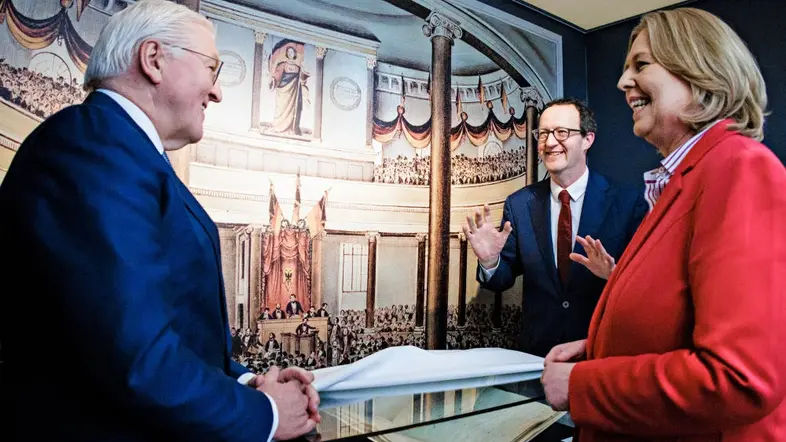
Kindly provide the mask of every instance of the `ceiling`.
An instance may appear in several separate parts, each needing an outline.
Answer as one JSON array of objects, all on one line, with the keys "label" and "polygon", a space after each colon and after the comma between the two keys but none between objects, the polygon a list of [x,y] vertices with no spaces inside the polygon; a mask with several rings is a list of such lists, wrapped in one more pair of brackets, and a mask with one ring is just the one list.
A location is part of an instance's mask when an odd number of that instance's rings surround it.
[{"label": "ceiling", "polygon": [[511,0],[527,4],[569,23],[583,30],[589,30],[642,14],[654,10],[683,3],[683,0],[560,0]]},{"label": "ceiling", "polygon": [[[424,20],[398,7],[381,0],[230,0],[234,3],[242,4],[262,11],[379,42],[378,61],[421,71],[428,72],[431,64],[431,44],[422,31]],[[499,70],[498,66],[485,55],[461,40],[457,40],[454,44],[452,54],[453,75],[478,75]]]}]

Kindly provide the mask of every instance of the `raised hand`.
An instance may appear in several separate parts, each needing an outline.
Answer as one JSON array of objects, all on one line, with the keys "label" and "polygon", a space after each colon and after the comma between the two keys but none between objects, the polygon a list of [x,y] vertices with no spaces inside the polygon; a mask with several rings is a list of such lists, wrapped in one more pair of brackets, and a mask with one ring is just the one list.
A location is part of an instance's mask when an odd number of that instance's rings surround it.
[{"label": "raised hand", "polygon": [[[292,371],[287,373],[279,372],[278,367],[273,366],[262,379],[254,378],[254,386],[272,398],[275,403],[278,412],[279,424],[274,436],[275,440],[290,440],[301,436],[311,431],[315,428],[317,421],[312,418],[310,411],[311,403],[309,395],[304,392],[304,385],[297,379],[300,375],[297,371]],[[314,388],[308,383],[305,387]]]},{"label": "raised hand", "polygon": [[576,241],[580,243],[587,254],[587,257],[577,253],[572,253],[569,255],[570,259],[583,265],[595,275],[603,279],[608,280],[612,272],[616,265],[615,258],[607,253],[600,240],[596,240],[588,235],[584,238],[577,236]]},{"label": "raised hand", "polygon": [[509,221],[505,223],[501,232],[491,223],[490,216],[490,209],[488,205],[484,205],[483,209],[483,213],[476,211],[474,217],[470,216],[467,217],[467,224],[462,227],[464,233],[475,254],[478,258],[480,265],[487,269],[494,267],[505,244],[509,236],[512,231],[512,227]]}]

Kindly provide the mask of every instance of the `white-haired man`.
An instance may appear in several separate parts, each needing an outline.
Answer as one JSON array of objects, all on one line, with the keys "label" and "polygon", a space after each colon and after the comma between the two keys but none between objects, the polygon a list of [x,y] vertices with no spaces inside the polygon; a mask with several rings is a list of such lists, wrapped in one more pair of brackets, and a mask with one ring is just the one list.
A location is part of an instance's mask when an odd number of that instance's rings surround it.
[{"label": "white-haired man", "polygon": [[[13,440],[144,441],[161,440],[226,441],[268,441],[294,438],[312,430],[318,421],[318,395],[311,385],[314,376],[300,369],[272,370],[258,377],[231,360],[231,335],[229,331],[216,226],[169,166],[165,153],[202,139],[204,112],[209,103],[222,101],[217,79],[221,67],[211,22],[186,7],[162,0],[142,0],[112,17],[97,40],[85,76],[85,88],[91,92],[83,104],[69,107],[43,122],[20,146],[0,190],[0,248],[7,259],[0,268],[0,281],[36,296],[35,302],[17,292],[0,298],[0,323],[5,361],[2,390],[6,434]],[[41,344],[52,339],[27,326],[32,318],[24,313],[33,305],[35,321],[59,332],[56,346],[46,345],[47,363],[41,362]]]}]

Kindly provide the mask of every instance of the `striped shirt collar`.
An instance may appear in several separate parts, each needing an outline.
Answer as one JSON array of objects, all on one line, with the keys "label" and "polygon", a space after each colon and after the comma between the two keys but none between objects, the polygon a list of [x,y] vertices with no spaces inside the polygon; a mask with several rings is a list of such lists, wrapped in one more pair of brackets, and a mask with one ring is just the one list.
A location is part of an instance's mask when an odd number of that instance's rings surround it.
[{"label": "striped shirt collar", "polygon": [[717,120],[706,127],[661,161],[662,166],[668,173],[671,176],[687,154],[706,132],[721,120]]},{"label": "striped shirt collar", "polygon": [[684,159],[692,148],[701,138],[706,132],[722,120],[717,120],[706,127],[661,161],[661,166],[657,168],[644,173],[645,191],[645,198],[649,206],[651,212],[654,206],[667,184],[679,165]]}]

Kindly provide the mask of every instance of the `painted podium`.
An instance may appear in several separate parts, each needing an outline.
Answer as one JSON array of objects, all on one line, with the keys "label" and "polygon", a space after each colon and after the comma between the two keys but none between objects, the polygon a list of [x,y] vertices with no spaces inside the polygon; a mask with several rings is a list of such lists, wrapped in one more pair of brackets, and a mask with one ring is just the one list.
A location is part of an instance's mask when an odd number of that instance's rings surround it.
[{"label": "painted podium", "polygon": [[258,322],[259,336],[265,341],[271,333],[275,334],[277,340],[281,343],[283,351],[292,354],[303,354],[307,357],[317,346],[317,337],[323,342],[327,342],[328,336],[328,317],[314,317],[308,319],[308,325],[311,327],[307,333],[298,334],[297,329],[303,322],[303,318],[294,317],[285,319],[274,319],[262,320]]}]

